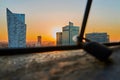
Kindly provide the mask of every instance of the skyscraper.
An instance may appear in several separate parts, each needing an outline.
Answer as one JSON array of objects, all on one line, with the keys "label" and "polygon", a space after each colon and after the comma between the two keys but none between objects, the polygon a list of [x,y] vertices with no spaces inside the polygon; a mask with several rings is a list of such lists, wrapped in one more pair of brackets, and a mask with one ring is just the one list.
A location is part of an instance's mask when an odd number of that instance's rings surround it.
[{"label": "skyscraper", "polygon": [[79,34],[79,27],[77,26],[73,26],[75,25],[71,22],[68,23],[70,24],[62,28],[63,33],[62,34],[62,45],[75,45],[76,43],[77,42],[73,41],[73,37]]},{"label": "skyscraper", "polygon": [[73,41],[73,37],[79,34],[79,27],[77,26],[73,26],[75,25],[71,22],[68,23],[70,24],[62,28],[62,32],[60,32],[56,33],[57,37],[57,45],[75,45],[76,43],[77,42]]},{"label": "skyscraper", "polygon": [[8,47],[12,48],[21,47],[26,47],[26,29],[25,18],[25,14],[20,14],[12,13],[7,7],[7,21],[8,35]]}]

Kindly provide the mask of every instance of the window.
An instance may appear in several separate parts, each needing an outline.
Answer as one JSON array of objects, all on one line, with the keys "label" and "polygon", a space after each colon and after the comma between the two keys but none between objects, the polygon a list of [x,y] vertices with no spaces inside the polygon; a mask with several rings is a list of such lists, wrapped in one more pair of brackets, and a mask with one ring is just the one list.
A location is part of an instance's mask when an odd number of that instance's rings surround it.
[{"label": "window", "polygon": [[[93,0],[92,8],[90,14],[88,22],[86,28],[87,15],[89,12],[90,4],[92,0],[88,0],[88,3],[85,14],[84,16],[84,11],[87,0],[35,0],[37,1],[29,0],[1,0],[0,3],[0,60],[0,76],[1,80],[19,80],[17,79],[24,80],[40,80],[38,79],[45,80],[74,80],[83,79],[85,80],[90,79],[101,79],[105,78],[106,80],[113,79],[119,79],[119,76],[114,74],[119,72],[119,57],[115,55],[111,57],[115,60],[117,64],[113,66],[107,67],[103,64],[97,67],[95,66],[100,63],[95,58],[87,54],[80,48],[83,48],[82,44],[80,46],[79,43],[85,43],[85,45],[87,41],[92,41],[92,39],[88,39],[87,37],[83,37],[84,33],[84,28],[85,26],[85,34],[89,33],[89,35],[95,36],[94,40],[100,38],[102,42],[103,37],[106,37],[108,39],[108,34],[110,37],[110,43],[104,43],[104,45],[111,46],[120,45],[119,39],[118,35],[119,31],[119,25],[120,18],[117,16],[120,12],[119,7],[120,9],[120,1],[118,0],[114,2],[111,0],[107,1],[103,0]],[[76,42],[77,35],[80,35],[79,39],[84,39],[86,42]],[[92,56],[94,56],[101,61],[100,55],[96,57],[96,54]],[[34,54],[35,53],[40,53],[44,52],[44,54]],[[83,31],[83,34],[79,33]],[[97,72],[97,78],[95,77]],[[32,52],[33,54],[28,54]],[[101,75],[101,70],[103,72]],[[103,35],[106,34],[107,36]],[[101,52],[96,53],[98,54]],[[119,53],[119,47],[118,50]],[[107,73],[106,71],[107,68]]]}]

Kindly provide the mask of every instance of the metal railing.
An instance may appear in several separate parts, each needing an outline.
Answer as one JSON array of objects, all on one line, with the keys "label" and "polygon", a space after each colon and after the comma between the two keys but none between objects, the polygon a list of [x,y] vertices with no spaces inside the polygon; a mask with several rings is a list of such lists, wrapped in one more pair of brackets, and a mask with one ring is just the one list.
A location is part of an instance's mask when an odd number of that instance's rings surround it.
[{"label": "metal railing", "polygon": [[[43,47],[38,47],[24,48],[6,48],[0,49],[0,56],[4,56],[17,55],[29,54],[34,53],[32,54],[36,53],[40,53],[52,51],[58,51],[71,50],[77,50],[82,49],[82,46],[80,45],[75,45],[71,46],[57,46]],[[104,45],[109,46],[113,46],[120,45],[120,42],[115,42],[113,43],[104,43]]]}]

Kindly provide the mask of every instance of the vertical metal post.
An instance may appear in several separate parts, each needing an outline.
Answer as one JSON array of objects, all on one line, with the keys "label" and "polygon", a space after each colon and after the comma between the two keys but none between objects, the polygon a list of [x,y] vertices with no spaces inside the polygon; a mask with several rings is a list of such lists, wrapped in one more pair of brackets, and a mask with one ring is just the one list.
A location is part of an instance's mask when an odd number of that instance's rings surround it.
[{"label": "vertical metal post", "polygon": [[82,23],[82,27],[80,33],[78,37],[78,45],[81,43],[83,38],[86,26],[87,21],[89,14],[92,2],[92,0],[88,0],[87,2],[86,9],[84,14],[84,18]]}]

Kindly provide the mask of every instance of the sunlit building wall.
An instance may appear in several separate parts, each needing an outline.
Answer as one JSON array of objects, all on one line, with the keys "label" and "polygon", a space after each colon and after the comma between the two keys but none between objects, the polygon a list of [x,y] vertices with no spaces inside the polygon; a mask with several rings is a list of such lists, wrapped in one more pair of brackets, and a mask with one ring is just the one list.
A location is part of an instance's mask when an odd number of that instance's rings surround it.
[{"label": "sunlit building wall", "polygon": [[92,41],[93,41],[101,43],[105,43],[109,42],[109,35],[106,33],[87,33],[85,36],[86,38]]},{"label": "sunlit building wall", "polygon": [[26,47],[26,29],[25,18],[25,14],[20,14],[12,13],[8,8],[7,11],[7,21],[8,35],[8,47],[12,48],[19,47]]}]

